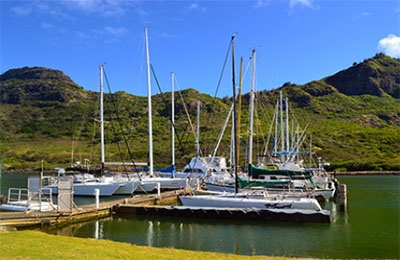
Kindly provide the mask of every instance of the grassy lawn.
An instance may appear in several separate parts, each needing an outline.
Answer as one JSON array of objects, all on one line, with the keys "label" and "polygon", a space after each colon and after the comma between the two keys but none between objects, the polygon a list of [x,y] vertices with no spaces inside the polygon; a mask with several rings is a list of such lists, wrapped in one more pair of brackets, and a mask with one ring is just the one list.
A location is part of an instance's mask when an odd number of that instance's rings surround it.
[{"label": "grassy lawn", "polygon": [[249,259],[253,260],[264,259],[288,259],[283,257],[249,256],[243,256],[231,254],[225,254],[209,252],[202,252],[185,250],[170,248],[159,248],[133,245],[128,243],[123,243],[106,240],[87,239],[79,238],[50,235],[42,232],[26,230],[24,231],[18,231],[0,234],[0,259],[84,259],[86,260],[93,259],[172,259],[176,260],[183,259],[199,260],[208,259],[229,259],[236,260]]}]

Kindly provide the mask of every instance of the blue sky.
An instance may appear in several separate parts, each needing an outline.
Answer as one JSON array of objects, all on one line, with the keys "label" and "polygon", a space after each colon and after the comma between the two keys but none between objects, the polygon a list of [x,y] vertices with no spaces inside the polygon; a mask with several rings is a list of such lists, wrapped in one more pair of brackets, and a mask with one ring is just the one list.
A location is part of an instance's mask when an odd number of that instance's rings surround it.
[{"label": "blue sky", "polygon": [[[235,42],[236,76],[238,73],[240,56],[244,58],[246,68],[253,48],[257,49],[257,90],[275,89],[287,82],[302,84],[328,76],[381,52],[400,58],[400,0],[259,0],[249,1],[229,0],[157,1],[125,0],[60,0],[56,1],[22,0],[0,0],[1,17],[0,74],[10,69],[28,66],[39,66],[61,70],[79,85],[88,90],[99,91],[98,66],[104,63],[112,92],[122,90],[135,95],[147,96],[145,52],[144,47],[144,28],[148,28],[150,51],[150,59],[163,92],[169,92],[171,87],[170,73],[175,72],[177,90],[193,88],[203,93],[222,97],[232,95],[230,60],[223,74],[223,65],[232,35],[236,35]],[[251,72],[245,74],[244,93],[249,91],[248,83]],[[153,79],[152,84],[152,94],[160,93]],[[221,73],[223,77],[217,93],[218,82]]]}]

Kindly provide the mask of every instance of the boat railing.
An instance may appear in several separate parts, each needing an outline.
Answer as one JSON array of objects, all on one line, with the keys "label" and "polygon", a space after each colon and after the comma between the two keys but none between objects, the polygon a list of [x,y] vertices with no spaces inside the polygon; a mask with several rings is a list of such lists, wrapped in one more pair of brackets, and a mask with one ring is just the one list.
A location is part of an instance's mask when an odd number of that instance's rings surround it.
[{"label": "boat railing", "polygon": [[55,185],[59,182],[56,181],[58,181],[58,177],[54,176],[43,176],[42,181],[42,185],[44,186]]},{"label": "boat railing", "polygon": [[9,188],[8,195],[8,202],[16,202],[26,200],[28,200],[29,195],[28,194],[28,189],[26,188]]},{"label": "boat railing", "polygon": [[52,202],[52,190],[51,188],[47,188],[43,187],[41,190],[41,192],[31,192],[28,194],[29,200],[34,201],[39,201]]}]

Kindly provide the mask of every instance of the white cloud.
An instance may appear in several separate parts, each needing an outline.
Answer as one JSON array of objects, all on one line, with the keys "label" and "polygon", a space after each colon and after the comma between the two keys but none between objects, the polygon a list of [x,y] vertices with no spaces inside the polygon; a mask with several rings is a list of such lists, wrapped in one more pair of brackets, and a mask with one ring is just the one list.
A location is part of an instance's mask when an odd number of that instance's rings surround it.
[{"label": "white cloud", "polygon": [[25,16],[29,15],[32,11],[32,9],[28,6],[16,6],[12,8],[11,7],[11,12],[19,16]]},{"label": "white cloud", "polygon": [[180,34],[171,34],[166,32],[162,32],[162,33],[158,35],[162,38],[169,38],[171,39],[182,38],[184,37]]},{"label": "white cloud", "polygon": [[201,6],[196,3],[193,3],[189,5],[188,10],[191,11],[199,11],[203,13],[208,11],[207,10],[206,8]]},{"label": "white cloud", "polygon": [[392,57],[399,58],[400,58],[400,37],[394,35],[394,34],[390,34],[385,38],[381,39],[378,44],[378,49],[382,50],[384,53]]},{"label": "white cloud", "polygon": [[108,0],[63,0],[62,3],[66,6],[71,9],[78,10],[85,13],[96,14],[103,16],[121,16],[125,15],[128,6],[132,2],[128,1]]},{"label": "white cloud", "polygon": [[106,33],[110,34],[111,35],[119,37],[125,34],[128,30],[124,27],[115,28],[107,26],[104,29]]},{"label": "white cloud", "polygon": [[49,29],[53,28],[53,24],[46,22],[42,22],[42,23],[41,27],[45,29]]},{"label": "white cloud", "polygon": [[63,2],[66,4],[70,6],[71,7],[79,9],[83,11],[89,12],[93,12],[96,11],[101,4],[101,0],[68,0]]},{"label": "white cloud", "polygon": [[270,1],[266,0],[257,0],[257,1],[254,7],[257,8],[262,8],[268,6],[270,3]]},{"label": "white cloud", "polygon": [[363,19],[361,18],[367,17],[371,15],[369,12],[363,12],[353,17],[354,20]]},{"label": "white cloud", "polygon": [[313,5],[312,0],[290,0],[289,6],[291,7],[289,8],[292,8],[298,5],[310,8],[313,8]]}]

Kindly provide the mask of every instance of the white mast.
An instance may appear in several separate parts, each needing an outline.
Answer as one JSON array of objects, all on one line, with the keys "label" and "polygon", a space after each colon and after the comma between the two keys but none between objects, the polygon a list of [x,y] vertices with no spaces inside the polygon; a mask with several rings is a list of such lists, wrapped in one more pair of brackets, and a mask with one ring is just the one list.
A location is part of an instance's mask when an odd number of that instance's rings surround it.
[{"label": "white mast", "polygon": [[103,73],[104,65],[100,65],[100,108],[100,120],[101,148],[101,173],[103,176],[104,170],[104,164],[105,160],[104,149],[104,129],[103,110],[103,91],[104,93],[103,86]]},{"label": "white mast", "polygon": [[72,145],[71,160],[71,166],[70,164],[71,168],[74,166],[74,161],[73,163],[74,159],[74,136],[73,134]]},{"label": "white mast", "polygon": [[174,105],[174,77],[174,72],[172,72],[171,75],[171,82],[171,102],[172,106],[171,111],[172,131],[172,170],[172,174],[174,177],[175,173],[175,129],[174,116],[175,112]]},{"label": "white mast", "polygon": [[279,101],[277,101],[275,111],[275,132],[274,149],[274,153],[276,154],[278,150],[278,125],[279,109]]},{"label": "white mast", "polygon": [[197,134],[196,141],[196,154],[199,159],[200,155],[200,146],[199,142],[200,126],[200,102],[198,99],[197,106],[197,132],[196,136]]},{"label": "white mast", "polygon": [[249,130],[249,156],[249,164],[252,164],[252,160],[253,140],[253,123],[254,103],[254,84],[256,55],[256,51],[257,50],[253,49],[252,54],[252,73],[251,82],[250,101],[250,120],[249,125],[250,123]]},{"label": "white mast", "polygon": [[238,147],[237,140],[238,142],[237,135],[237,129],[238,127],[236,105],[237,100],[236,93],[235,72],[234,51],[234,42],[235,36],[232,36],[231,40],[231,44],[232,52],[231,50],[232,56],[232,76],[233,106],[234,115],[233,119],[234,135],[235,136],[234,141],[234,163],[233,167],[235,178],[235,193],[238,193],[239,187],[237,169],[238,171]]},{"label": "white mast", "polygon": [[288,107],[288,99],[286,96],[285,101],[286,117],[286,160],[291,156],[287,153],[290,151],[289,140],[289,124]]},{"label": "white mast", "polygon": [[150,63],[149,50],[148,41],[147,28],[145,28],[145,33],[146,53],[147,72],[147,76],[148,96],[148,122],[149,142],[149,173],[152,177],[153,173],[153,153],[152,132],[152,116],[151,95],[151,90],[150,69]]},{"label": "white mast", "polygon": [[[310,145],[309,158],[310,162],[309,160],[309,166],[311,169],[312,165],[312,134],[310,134]],[[319,165],[318,166],[319,168]]]},{"label": "white mast", "polygon": [[284,159],[284,154],[285,138],[284,133],[283,116],[283,108],[282,95],[282,91],[279,92],[280,94],[279,100],[280,104],[280,117],[281,135],[281,156],[280,158],[282,164],[285,160]]},{"label": "white mast", "polygon": [[[236,156],[235,155],[236,151],[236,147],[235,146],[237,142],[235,140],[236,137],[235,134],[234,124],[235,120],[235,113],[232,113],[231,117],[232,117],[231,137],[231,141],[230,158],[231,166],[233,165],[237,165],[238,167],[239,163],[238,165],[235,160],[236,160]],[[233,111],[234,105],[233,103],[231,107],[230,113]],[[228,117],[230,116],[229,114]],[[216,154],[216,149],[215,152]]]}]

